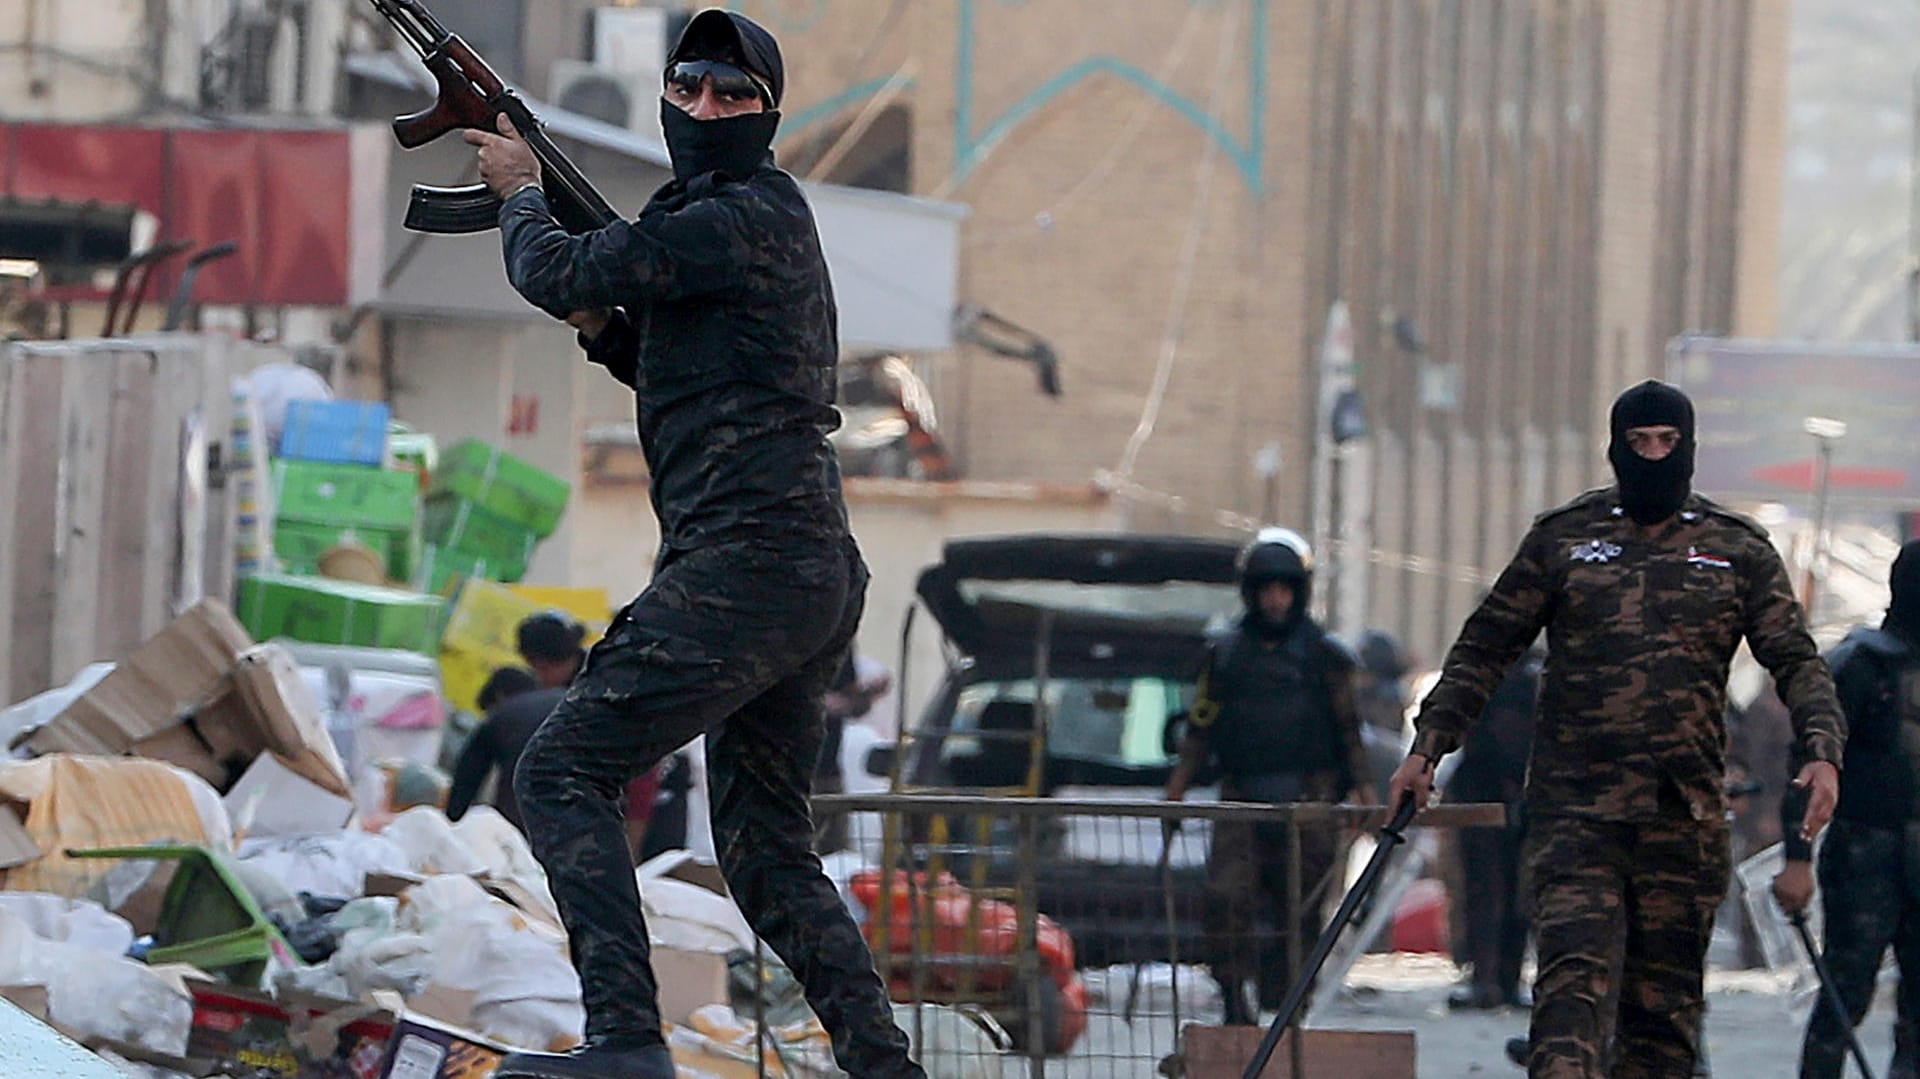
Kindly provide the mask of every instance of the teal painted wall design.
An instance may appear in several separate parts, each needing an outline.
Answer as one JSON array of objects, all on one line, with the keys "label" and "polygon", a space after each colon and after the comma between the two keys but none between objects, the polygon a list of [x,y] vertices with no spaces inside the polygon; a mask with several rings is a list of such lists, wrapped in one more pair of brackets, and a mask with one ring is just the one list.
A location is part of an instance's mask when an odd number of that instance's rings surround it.
[{"label": "teal painted wall design", "polygon": [[[1054,73],[998,115],[988,118],[976,116],[973,98],[977,0],[957,0],[953,186],[963,183],[998,142],[1073,86],[1101,74],[1116,77],[1158,101],[1218,143],[1253,194],[1264,193],[1265,140],[1270,12],[1271,0],[1252,0],[1252,29],[1246,81],[1248,130],[1240,134],[1231,131],[1202,105],[1137,66],[1107,54],[1083,58]],[[732,0],[731,6],[777,29],[800,30],[816,24],[824,15],[828,0]],[[888,84],[889,75],[854,84],[826,99],[789,115],[783,124],[783,138],[791,136],[873,96]],[[992,0],[1003,8],[1025,7],[1033,0]],[[1228,0],[1184,0],[1191,6],[1218,6]]]}]

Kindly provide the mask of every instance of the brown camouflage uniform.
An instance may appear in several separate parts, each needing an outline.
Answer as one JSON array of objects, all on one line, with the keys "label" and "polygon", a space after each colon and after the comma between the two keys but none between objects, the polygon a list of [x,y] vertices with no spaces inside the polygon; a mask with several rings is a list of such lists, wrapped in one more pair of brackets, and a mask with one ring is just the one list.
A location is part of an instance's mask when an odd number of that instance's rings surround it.
[{"label": "brown camouflage uniform", "polygon": [[[1454,750],[1509,666],[1544,628],[1549,649],[1525,796],[1531,824],[1527,861],[1539,936],[1529,1075],[1562,1079],[1598,1076],[1605,1031],[1615,1029],[1613,1076],[1686,1076],[1693,1070],[1702,1004],[1702,971],[1714,910],[1724,893],[1730,861],[1724,792],[1726,681],[1731,657],[1743,637],[1776,680],[1791,716],[1802,759],[1840,763],[1845,733],[1830,677],[1804,624],[1784,566],[1761,527],[1695,494],[1664,524],[1641,530],[1620,509],[1613,487],[1589,492],[1538,518],[1484,603],[1466,623],[1417,719],[1413,751],[1433,759]],[[1617,1016],[1603,1015],[1617,959],[1621,965]]]}]

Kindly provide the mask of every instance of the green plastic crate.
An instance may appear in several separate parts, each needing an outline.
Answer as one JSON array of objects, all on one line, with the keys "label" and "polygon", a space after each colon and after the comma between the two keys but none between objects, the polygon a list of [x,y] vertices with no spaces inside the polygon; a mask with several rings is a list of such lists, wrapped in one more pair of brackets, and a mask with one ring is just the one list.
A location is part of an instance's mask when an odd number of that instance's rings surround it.
[{"label": "green plastic crate", "polygon": [[439,466],[432,472],[429,496],[457,496],[533,531],[541,539],[555,531],[566,507],[571,486],[565,480],[483,442],[471,439],[462,441],[441,452]]},{"label": "green plastic crate", "polygon": [[273,535],[273,549],[281,562],[283,572],[294,575],[317,575],[320,555],[341,543],[356,542],[374,551],[384,561],[388,578],[398,581],[409,581],[418,563],[420,539],[417,529],[401,532],[310,523],[296,520],[276,520]]},{"label": "green plastic crate", "polygon": [[421,512],[417,477],[412,474],[364,466],[281,459],[273,463],[274,512],[277,520],[407,533],[415,527]]},{"label": "green plastic crate", "polygon": [[426,542],[485,560],[496,575],[493,579],[511,583],[521,579],[540,539],[539,535],[519,522],[499,515],[477,503],[453,496],[437,495],[427,499],[424,517],[424,534]]},{"label": "green plastic crate", "polygon": [[310,573],[317,565],[320,556],[335,546],[348,543],[357,543],[371,549],[384,560],[390,560],[395,544],[395,534],[386,530],[314,523],[297,520],[276,520],[273,534],[273,549],[290,572],[301,574]]},{"label": "green plastic crate", "polygon": [[457,581],[472,578],[498,581],[499,575],[486,556],[473,554],[456,548],[444,547],[434,544],[425,544],[419,564],[419,571],[414,582],[417,589],[423,592],[443,596],[448,595]]},{"label": "green plastic crate", "polygon": [[152,965],[187,963],[229,984],[264,987],[269,968],[294,969],[302,963],[221,855],[203,847],[156,845],[67,850],[70,857],[167,860],[180,863],[164,893],[154,932],[155,942],[144,957]]},{"label": "green plastic crate", "polygon": [[238,619],[257,641],[282,637],[305,642],[405,649],[428,655],[436,654],[445,601],[439,597],[409,591],[320,578],[273,574],[242,578],[239,589]]}]

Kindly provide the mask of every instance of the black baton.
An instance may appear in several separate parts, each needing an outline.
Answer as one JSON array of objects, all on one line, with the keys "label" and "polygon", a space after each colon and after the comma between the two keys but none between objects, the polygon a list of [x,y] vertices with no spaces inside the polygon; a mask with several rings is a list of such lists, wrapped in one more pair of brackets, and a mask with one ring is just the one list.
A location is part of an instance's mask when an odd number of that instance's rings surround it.
[{"label": "black baton", "polygon": [[1313,980],[1325,962],[1342,932],[1358,908],[1374,890],[1394,848],[1404,840],[1403,831],[1416,812],[1411,793],[1403,796],[1392,817],[1378,834],[1376,849],[1359,878],[1344,898],[1335,916],[1323,931],[1304,968],[1289,990],[1254,1056],[1243,1073],[1242,1079],[1258,1079],[1303,1001]]},{"label": "black baton", "polygon": [[1865,1079],[1874,1079],[1874,1074],[1870,1068],[1848,1012],[1831,977],[1823,956],[1817,947],[1807,926],[1804,912],[1794,912],[1789,917],[1811,961],[1821,988],[1821,999],[1831,1008],[1845,1035],[1856,1063]]}]

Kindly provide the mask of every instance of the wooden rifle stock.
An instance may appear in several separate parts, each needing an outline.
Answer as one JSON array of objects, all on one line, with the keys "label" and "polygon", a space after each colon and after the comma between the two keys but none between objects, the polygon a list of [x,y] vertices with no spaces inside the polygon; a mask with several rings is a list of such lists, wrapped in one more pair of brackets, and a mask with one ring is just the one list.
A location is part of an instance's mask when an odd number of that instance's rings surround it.
[{"label": "wooden rifle stock", "polygon": [[[470,129],[497,132],[496,117],[506,115],[542,165],[542,186],[558,222],[570,233],[578,234],[600,228],[620,215],[554,142],[525,103],[464,40],[441,25],[419,0],[371,0],[374,6],[413,47],[437,83],[437,97],[432,107],[393,120],[394,136],[403,148],[414,149],[456,130]],[[483,183],[459,187],[413,186],[404,223],[409,230],[437,234],[463,234],[496,229],[501,202]]]}]

